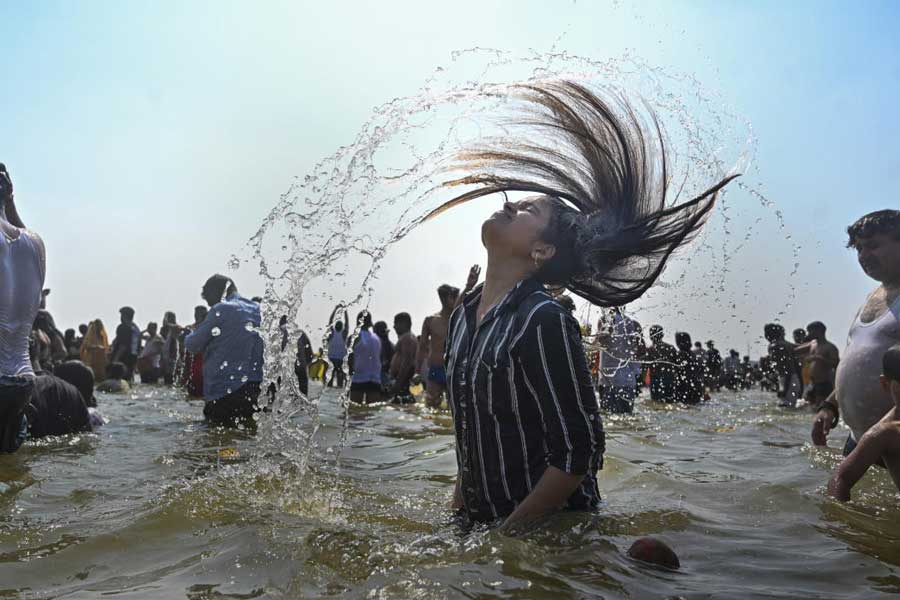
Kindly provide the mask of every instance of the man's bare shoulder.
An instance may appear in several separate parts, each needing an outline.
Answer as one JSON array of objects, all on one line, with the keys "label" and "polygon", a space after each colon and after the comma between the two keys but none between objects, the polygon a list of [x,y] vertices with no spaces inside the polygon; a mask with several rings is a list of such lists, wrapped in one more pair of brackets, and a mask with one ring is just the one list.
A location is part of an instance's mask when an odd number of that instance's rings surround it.
[{"label": "man's bare shoulder", "polygon": [[411,349],[417,345],[417,342],[414,336],[410,335],[404,335],[398,339],[397,345],[397,349],[402,351],[403,350]]}]

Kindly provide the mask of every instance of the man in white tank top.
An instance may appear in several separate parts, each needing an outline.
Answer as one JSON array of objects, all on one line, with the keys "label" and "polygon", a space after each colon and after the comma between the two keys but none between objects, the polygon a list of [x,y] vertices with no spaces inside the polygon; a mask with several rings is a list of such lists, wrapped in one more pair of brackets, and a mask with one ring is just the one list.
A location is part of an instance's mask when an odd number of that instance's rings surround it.
[{"label": "man in white tank top", "polygon": [[19,216],[14,201],[12,183],[4,165],[0,164],[0,452],[15,452],[24,440],[27,429],[24,412],[34,385],[34,373],[29,356],[29,337],[40,303],[45,274],[45,252],[43,242],[36,234],[26,229]]},{"label": "man in white tank top", "polygon": [[866,274],[881,283],[870,295],[855,317],[849,333],[847,345],[836,373],[835,390],[822,405],[814,420],[812,438],[815,444],[824,446],[828,433],[842,416],[852,433],[844,450],[845,455],[852,451],[856,441],[894,406],[891,396],[883,390],[879,380],[883,355],[891,346],[900,342],[900,210],[881,210],[864,216],[848,228],[849,246],[857,251],[859,263]]}]

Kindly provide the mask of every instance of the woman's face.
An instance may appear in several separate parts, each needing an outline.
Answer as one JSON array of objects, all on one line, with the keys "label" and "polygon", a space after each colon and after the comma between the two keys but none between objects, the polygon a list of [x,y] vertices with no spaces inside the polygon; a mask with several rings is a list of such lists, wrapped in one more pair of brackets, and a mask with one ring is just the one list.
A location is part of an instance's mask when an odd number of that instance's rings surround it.
[{"label": "woman's face", "polygon": [[496,212],[483,223],[482,230],[482,242],[489,251],[531,260],[536,245],[544,245],[540,238],[550,221],[553,209],[552,201],[547,196],[532,196],[516,202],[505,202],[502,209]]}]

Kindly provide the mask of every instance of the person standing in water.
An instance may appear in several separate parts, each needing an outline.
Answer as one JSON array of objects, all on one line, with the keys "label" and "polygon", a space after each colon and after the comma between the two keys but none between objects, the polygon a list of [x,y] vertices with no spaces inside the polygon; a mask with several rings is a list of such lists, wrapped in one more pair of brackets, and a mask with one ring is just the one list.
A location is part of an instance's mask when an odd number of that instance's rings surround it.
[{"label": "person standing in water", "polygon": [[411,334],[412,320],[408,313],[403,312],[397,314],[394,318],[393,328],[398,337],[390,367],[390,376],[392,383],[392,401],[399,404],[406,404],[413,403],[415,399],[410,391],[410,383],[416,372],[416,358],[418,351],[418,343],[415,335]]},{"label": "person standing in water", "polygon": [[134,322],[135,311],[131,306],[125,306],[120,309],[120,323],[116,330],[116,335],[112,344],[110,362],[118,362],[126,366],[126,380],[133,381],[134,369],[141,351],[141,331]]},{"label": "person standing in water", "polygon": [[210,424],[228,426],[251,424],[255,413],[259,411],[258,400],[261,389],[263,365],[263,342],[258,330],[261,324],[260,304],[241,297],[232,279],[217,273],[208,279],[202,289],[201,295],[210,307],[210,311],[199,327],[185,338],[185,347],[190,353],[203,353],[204,415]]},{"label": "person standing in water", "polygon": [[336,378],[338,387],[342,389],[345,387],[345,374],[343,370],[343,366],[348,354],[349,318],[346,309],[344,312],[344,321],[334,321],[334,320],[341,306],[336,306],[329,319],[329,333],[327,341],[328,354],[328,358],[332,365],[332,371],[327,386],[333,387]]},{"label": "person standing in water", "polygon": [[444,348],[447,336],[450,316],[457,304],[460,294],[459,289],[448,284],[443,284],[437,290],[442,310],[425,318],[418,344],[419,355],[417,363],[428,370],[421,374],[425,382],[425,399],[428,406],[434,408],[439,407],[443,399],[444,392],[446,388],[446,374],[444,362]]},{"label": "person standing in water", "polygon": [[660,146],[647,144],[638,115],[619,97],[611,105],[583,85],[566,81],[519,86],[516,91],[534,110],[524,122],[555,138],[544,148],[531,130],[518,139],[494,140],[495,146],[465,152],[457,168],[474,170],[447,185],[475,186],[432,212],[428,218],[474,198],[509,192],[535,193],[516,202],[508,201],[481,226],[481,239],[487,251],[486,278],[451,315],[447,344],[448,399],[454,422],[458,476],[451,506],[475,521],[501,523],[504,530],[515,530],[560,509],[595,510],[599,502],[596,474],[602,465],[604,431],[577,321],[549,293],[546,286],[563,287],[598,306],[622,306],[640,297],[660,275],[667,258],[700,228],[714,204],[716,192],[730,180],[726,179],[687,204],[667,207],[665,155]]},{"label": "person standing in water", "polygon": [[675,400],[687,404],[698,404],[703,400],[704,390],[704,377],[705,369],[702,357],[692,350],[691,337],[687,332],[677,332],[675,338],[678,351],[678,361],[675,376]]},{"label": "person standing in water", "polygon": [[383,401],[382,382],[381,341],[377,335],[371,331],[373,325],[371,315],[368,311],[364,310],[357,316],[357,323],[359,330],[353,345],[354,366],[350,388],[350,398],[351,402],[370,404]]},{"label": "person standing in water", "polygon": [[27,434],[27,422],[24,412],[35,385],[35,375],[30,356],[29,339],[40,305],[46,270],[46,254],[43,242],[37,234],[26,228],[17,211],[12,182],[4,164],[0,163],[0,452],[15,452],[24,441]]},{"label": "person standing in water", "polygon": [[712,391],[719,391],[722,372],[723,361],[719,350],[716,348],[713,340],[708,340],[706,344],[707,346],[705,357],[706,379],[706,386]]},{"label": "person standing in water", "polygon": [[675,347],[664,341],[664,329],[659,325],[652,325],[649,330],[651,345],[645,355],[645,362],[648,366],[650,371],[650,391],[651,399],[658,402],[674,402],[676,398],[675,389],[675,375],[678,362],[678,352]]},{"label": "person standing in water", "polygon": [[891,397],[894,405],[886,414],[861,437],[858,444],[846,457],[835,472],[829,483],[828,494],[841,501],[850,501],[850,491],[873,463],[887,467],[896,487],[900,490],[900,343],[891,347],[885,354],[882,361],[882,374],[880,378],[880,385],[883,391]]},{"label": "person standing in water", "polygon": [[598,326],[598,343],[603,347],[600,358],[600,405],[606,412],[631,414],[633,411],[634,402],[638,395],[638,378],[641,372],[644,344],[641,325],[635,320],[629,317],[618,307],[614,307],[608,323],[602,321]]},{"label": "person standing in water", "polygon": [[776,393],[781,400],[780,406],[788,408],[795,408],[798,400],[802,397],[803,388],[800,365],[795,356],[795,345],[785,340],[785,330],[783,326],[772,323],[764,325],[764,337],[769,342],[768,353],[772,366],[777,373],[779,382]]},{"label": "person standing in water", "polygon": [[183,357],[181,361],[182,365],[181,379],[181,383],[185,388],[189,396],[193,398],[199,398],[203,396],[203,357],[202,353],[194,353],[187,350],[184,344],[184,337],[194,331],[197,331],[205,320],[208,314],[208,310],[206,306],[199,305],[194,308],[194,321],[193,325],[187,326],[182,332],[183,336],[180,342]]},{"label": "person standing in water", "polygon": [[162,367],[163,357],[165,349],[165,342],[162,337],[158,334],[158,325],[154,322],[150,322],[145,332],[147,337],[146,342],[136,365],[141,378],[141,383],[156,384],[163,374]]},{"label": "person standing in water", "polygon": [[809,379],[811,386],[807,400],[817,409],[831,394],[834,390],[835,373],[840,359],[838,347],[826,339],[826,326],[818,320],[809,324],[807,328],[809,341],[795,348],[795,353],[803,359],[808,368]]},{"label": "person standing in water", "polygon": [[97,381],[101,381],[106,377],[107,359],[109,352],[109,344],[107,334],[104,325],[100,319],[96,319],[89,324],[80,351],[80,358],[87,366],[91,368]]},{"label": "person standing in water", "polygon": [[893,407],[893,398],[880,386],[881,360],[888,349],[900,341],[900,210],[886,209],[867,214],[848,228],[848,247],[855,249],[860,266],[866,274],[880,284],[868,297],[854,319],[849,332],[846,346],[836,372],[835,390],[824,402],[813,421],[812,440],[817,445],[826,445],[828,434],[842,416],[851,432],[844,448],[845,456],[851,452],[862,435]]}]

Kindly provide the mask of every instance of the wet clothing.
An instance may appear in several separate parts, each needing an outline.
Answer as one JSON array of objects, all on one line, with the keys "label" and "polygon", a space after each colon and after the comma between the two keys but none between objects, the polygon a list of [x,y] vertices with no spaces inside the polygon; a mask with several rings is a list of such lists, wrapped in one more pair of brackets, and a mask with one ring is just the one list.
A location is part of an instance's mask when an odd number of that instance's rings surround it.
[{"label": "wet clothing", "polygon": [[84,339],[81,344],[80,355],[81,361],[92,369],[96,381],[102,381],[106,376],[107,358],[109,350],[109,344],[105,330],[102,326],[98,326],[93,321],[89,326]]},{"label": "wet clothing", "polygon": [[678,367],[676,371],[675,392],[675,397],[678,402],[689,404],[696,404],[702,401],[704,389],[704,375],[705,367],[701,357],[694,351],[679,351],[678,358]]},{"label": "wet clothing", "polygon": [[638,391],[636,387],[602,386],[600,392],[600,408],[605,412],[615,414],[629,414],[633,413],[634,403],[638,395]]},{"label": "wet clothing", "polygon": [[156,335],[148,340],[138,360],[137,365],[138,370],[141,377],[141,382],[150,384],[156,383],[163,374],[162,367],[163,355],[165,348],[165,343],[162,337]]},{"label": "wet clothing", "polygon": [[253,415],[259,411],[258,400],[261,390],[260,382],[252,382],[243,385],[232,392],[220,397],[206,402],[204,408],[204,416],[210,424],[219,426],[232,427],[242,423],[246,424],[253,422]]},{"label": "wet clothing", "polygon": [[650,380],[650,392],[652,401],[675,402],[675,378],[678,360],[678,350],[673,346],[664,342],[658,342],[649,348],[645,357],[645,364],[649,364]]},{"label": "wet clothing", "polygon": [[40,305],[45,272],[40,240],[35,233],[20,228],[18,238],[12,239],[0,232],[0,376],[17,377],[30,377],[34,375],[29,353],[29,339]]},{"label": "wet clothing", "polygon": [[197,329],[185,338],[185,349],[191,353],[203,353],[203,375],[204,397],[209,402],[231,395],[246,384],[262,382],[263,356],[263,342],[258,330],[261,323],[260,307],[258,303],[245,299],[235,292],[211,308],[206,318]]},{"label": "wet clothing", "polygon": [[881,389],[879,377],[882,371],[883,354],[893,345],[900,342],[900,298],[898,298],[883,315],[869,323],[863,323],[860,319],[861,308],[857,314],[849,331],[847,344],[837,368],[835,386],[837,400],[841,415],[857,441],[873,425],[879,421],[894,405],[891,395]]},{"label": "wet clothing", "polygon": [[121,323],[117,326],[116,335],[112,347],[114,361],[118,361],[125,365],[127,372],[127,379],[132,379],[134,371],[141,348],[141,331],[133,322],[129,324]]},{"label": "wet clothing", "polygon": [[641,326],[638,322],[620,313],[616,313],[613,317],[608,341],[602,350],[600,358],[600,385],[604,388],[636,388],[638,378],[643,367],[638,361],[640,353],[643,347]]},{"label": "wet clothing", "polygon": [[328,342],[328,357],[332,362],[338,360],[343,361],[346,357],[348,353],[346,342],[342,333],[335,330],[331,333]]},{"label": "wet clothing", "polygon": [[95,377],[91,369],[81,361],[77,360],[70,360],[56,366],[53,374],[59,378],[71,384],[77,388],[81,394],[85,404],[88,408],[97,406],[96,400],[94,394]]},{"label": "wet clothing", "polygon": [[448,402],[453,414],[460,490],[466,513],[475,521],[488,521],[507,516],[529,495],[549,466],[585,477],[564,506],[570,509],[594,509],[600,502],[595,473],[601,468],[604,448],[604,432],[578,325],[570,313],[548,294],[541,283],[531,278],[522,281],[485,315],[476,327],[476,313],[483,286],[477,287],[453,313],[450,320],[445,359],[447,366]]},{"label": "wet clothing", "polygon": [[25,440],[27,433],[27,421],[24,412],[30,398],[35,379],[33,375],[28,377],[24,376],[12,377],[0,375],[0,452],[10,453],[16,451]]},{"label": "wet clothing", "polygon": [[45,276],[45,267],[40,238],[36,234],[24,229],[18,229],[18,237],[12,238],[0,232],[0,452],[15,452],[25,440],[26,424],[23,412],[33,387],[34,373],[29,353],[29,337],[40,307]]},{"label": "wet clothing", "polygon": [[427,380],[443,386],[447,386],[447,374],[443,365],[437,365],[429,367],[427,375]]},{"label": "wet clothing", "polygon": [[376,393],[381,394],[383,390],[381,382],[373,382],[369,381],[361,382],[352,382],[351,380],[350,390],[363,393]]},{"label": "wet clothing", "polygon": [[54,375],[43,373],[35,377],[35,383],[25,411],[28,423],[28,433],[31,438],[72,434],[92,431],[90,414],[81,394],[75,386]]},{"label": "wet clothing", "polygon": [[354,344],[354,368],[350,383],[376,383],[380,387],[382,382],[381,369],[381,342],[377,335],[366,329],[361,329]]}]

